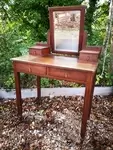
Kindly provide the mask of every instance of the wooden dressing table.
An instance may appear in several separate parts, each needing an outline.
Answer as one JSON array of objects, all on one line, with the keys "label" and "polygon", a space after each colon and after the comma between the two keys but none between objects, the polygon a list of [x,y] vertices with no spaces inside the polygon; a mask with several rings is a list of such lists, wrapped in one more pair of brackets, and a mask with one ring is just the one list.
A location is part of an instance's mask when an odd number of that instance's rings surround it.
[{"label": "wooden dressing table", "polygon": [[[43,52],[41,51],[40,50],[41,54],[37,53],[36,47],[36,45],[34,49],[32,48],[28,55],[15,58],[12,58],[13,64],[14,73],[15,77],[16,97],[18,113],[19,116],[22,117],[22,101],[21,96],[20,79],[20,75],[21,71],[23,73],[32,74],[37,76],[37,98],[40,99],[41,95],[41,90],[40,83],[41,77],[47,77],[56,79],[60,80],[64,80],[76,82],[85,85],[85,91],[84,102],[82,119],[81,128],[81,137],[84,138],[86,130],[87,122],[89,118],[91,110],[91,106],[93,93],[95,80],[96,72],[98,64],[98,59],[101,49],[101,47],[86,47],[86,34],[83,34],[84,16],[85,11],[85,7],[83,6],[75,6],[71,7],[57,7],[49,8],[50,22],[50,30],[48,34],[48,41],[46,44],[40,43],[36,44],[44,47],[48,46],[50,51],[48,51],[48,54],[44,52],[47,55],[42,56]],[[70,48],[69,50],[60,49],[56,50],[58,45],[60,48],[59,42],[66,40],[68,40],[64,37],[60,40],[57,40],[57,34],[55,38],[56,31],[53,30],[55,29],[53,23],[56,21],[53,21],[54,17],[53,13],[57,11],[56,17],[67,17],[67,19],[69,15],[66,11],[73,12],[73,9],[75,12],[78,11],[81,13],[80,17],[81,21],[80,22],[79,35],[80,35],[78,43],[78,51],[76,52]],[[66,56],[58,56],[54,53],[67,54],[71,54],[76,55],[72,57]],[[61,22],[58,25],[62,25]],[[67,27],[65,31],[66,33],[67,31]],[[65,11],[67,13],[64,15]],[[75,17],[73,20],[75,21]],[[74,17],[75,13],[73,16]],[[58,27],[60,30],[59,26]],[[76,44],[76,39],[75,42]]]}]

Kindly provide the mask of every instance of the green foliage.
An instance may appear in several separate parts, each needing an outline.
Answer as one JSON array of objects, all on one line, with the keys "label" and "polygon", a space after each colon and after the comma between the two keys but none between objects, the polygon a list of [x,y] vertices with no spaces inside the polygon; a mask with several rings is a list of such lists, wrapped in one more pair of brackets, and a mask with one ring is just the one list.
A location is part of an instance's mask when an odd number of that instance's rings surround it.
[{"label": "green foliage", "polygon": [[[29,31],[26,32],[26,35],[23,34],[20,30],[20,24],[19,26],[18,22],[10,22],[8,18],[4,20],[3,18],[0,21],[0,54],[0,87],[9,88],[15,87],[14,86],[14,78],[12,66],[12,63],[10,59],[13,57],[16,57],[21,55],[27,52],[28,46],[32,44],[33,43],[30,37]],[[4,14],[3,13],[1,17],[4,17],[6,15]]]},{"label": "green foliage", "polygon": [[105,66],[104,71],[103,75],[102,76],[102,71],[103,67],[102,69],[103,61],[103,56],[101,56],[101,59],[98,67],[96,79],[96,85],[106,86],[104,85],[109,86],[113,86],[113,71],[109,70],[111,69],[110,64],[110,52],[108,51],[106,58],[106,62],[104,68]]},{"label": "green foliage", "polygon": [[[54,1],[50,0],[37,0],[39,1],[33,0],[22,0],[24,1],[18,0],[1,0],[0,3],[0,46],[1,44],[0,51],[0,87],[9,88],[14,88],[14,79],[12,65],[11,58],[26,54],[28,51],[28,47],[32,45],[37,41],[46,41],[47,31],[49,29],[48,8],[49,6],[62,5],[72,5],[79,4],[83,1],[77,1],[69,0],[71,1],[64,0],[60,1],[58,0]],[[34,83],[34,77],[32,76],[27,76],[22,74],[21,77],[24,78],[28,79],[28,82],[33,81]],[[50,80],[46,79],[42,79],[42,86],[48,86],[50,81]],[[23,87],[29,86],[25,79],[24,83],[23,82]],[[55,84],[58,84],[58,81],[55,81]]]},{"label": "green foliage", "polygon": [[[94,13],[93,17],[93,21],[91,25],[91,28],[92,32],[91,30],[92,35],[89,37],[88,41],[88,45],[98,45],[96,46],[101,45],[99,46],[103,45],[103,42],[106,35],[106,29],[108,16],[109,6],[109,2],[106,1],[106,2],[102,4],[103,5],[97,7],[95,12]],[[97,72],[96,81],[96,85],[107,86],[112,86],[113,84],[113,72],[110,71],[110,45],[109,45],[106,56],[102,53],[101,56]],[[103,65],[103,61],[104,57],[106,57],[106,62],[104,67],[105,69],[103,75],[102,73]]]},{"label": "green foliage", "polygon": [[99,0],[89,0],[89,8],[87,10],[85,20],[86,25],[86,29],[88,32],[88,37],[92,38],[91,37],[92,33],[92,27],[91,26],[94,20],[93,15],[94,17],[94,13],[96,9],[96,5],[98,1]]},{"label": "green foliage", "polygon": [[80,0],[81,1],[74,0],[76,1],[70,0],[71,1],[64,0],[60,1],[62,0],[37,0],[39,1],[33,0],[22,0],[24,1],[18,0],[14,0],[13,4],[11,6],[12,10],[14,14],[14,17],[16,13],[16,17],[13,18],[19,21],[21,17],[22,23],[22,28],[26,28],[31,30],[32,35],[32,39],[33,38],[38,41],[45,41],[46,39],[46,35],[47,31],[49,28],[49,22],[48,7],[52,6],[73,5],[81,4],[82,1]]},{"label": "green foliage", "polygon": [[56,87],[60,86],[60,81],[58,80],[50,79],[46,78],[42,78],[41,81],[41,87],[47,87],[45,88],[52,87]]},{"label": "green foliage", "polygon": [[[26,54],[28,52],[28,48],[32,45],[36,43],[38,41],[45,41],[47,36],[47,31],[49,28],[49,24],[48,7],[53,6],[77,5],[79,5],[84,1],[82,0],[74,0],[76,1],[70,0],[53,0],[22,0],[24,1],[18,0],[1,0],[0,3],[0,58],[0,88],[14,88],[14,79],[11,58]],[[88,32],[89,36],[88,43],[90,45],[102,45],[106,30],[106,21],[108,14],[108,9],[109,3],[107,3],[107,2],[100,6],[97,5],[98,0],[92,1],[94,0],[90,0],[89,7],[87,10],[86,17],[86,28]],[[108,72],[109,65],[109,52],[108,54],[105,69],[104,77],[101,77],[102,65],[103,58],[101,58],[100,64],[98,70],[97,78],[97,82],[96,83],[100,85],[111,85],[113,76]],[[25,87],[31,87],[36,84],[36,78],[33,76],[28,75],[24,74],[21,74],[22,82],[22,86]],[[62,86],[62,85],[61,81],[42,78],[41,83],[42,87],[57,86]],[[70,86],[75,86],[75,84],[71,83],[70,82]],[[32,81],[33,85],[28,84]]]}]

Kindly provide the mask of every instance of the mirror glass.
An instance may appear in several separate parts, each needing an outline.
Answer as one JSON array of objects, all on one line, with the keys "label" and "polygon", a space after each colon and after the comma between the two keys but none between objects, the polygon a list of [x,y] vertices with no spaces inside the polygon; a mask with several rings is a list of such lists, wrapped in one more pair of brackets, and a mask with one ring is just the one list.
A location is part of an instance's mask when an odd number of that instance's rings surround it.
[{"label": "mirror glass", "polygon": [[54,11],[53,14],[54,30],[54,47],[56,51],[63,51],[78,52],[79,48],[79,39],[80,23],[80,19],[81,11],[77,10],[79,11]]}]

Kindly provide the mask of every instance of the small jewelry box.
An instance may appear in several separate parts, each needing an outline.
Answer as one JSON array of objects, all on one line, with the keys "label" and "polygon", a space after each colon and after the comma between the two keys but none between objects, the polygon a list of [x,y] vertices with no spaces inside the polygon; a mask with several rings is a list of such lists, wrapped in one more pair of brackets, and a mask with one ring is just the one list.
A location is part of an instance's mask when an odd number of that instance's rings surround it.
[{"label": "small jewelry box", "polygon": [[79,56],[79,60],[77,61],[81,62],[85,63],[83,62],[88,63],[96,63],[98,60],[98,56],[99,58],[100,51],[95,51],[89,50],[91,51],[85,50],[81,50]]},{"label": "small jewelry box", "polygon": [[36,45],[34,46],[29,48],[29,54],[34,55],[47,56],[49,53],[50,55],[50,48],[47,46]]}]

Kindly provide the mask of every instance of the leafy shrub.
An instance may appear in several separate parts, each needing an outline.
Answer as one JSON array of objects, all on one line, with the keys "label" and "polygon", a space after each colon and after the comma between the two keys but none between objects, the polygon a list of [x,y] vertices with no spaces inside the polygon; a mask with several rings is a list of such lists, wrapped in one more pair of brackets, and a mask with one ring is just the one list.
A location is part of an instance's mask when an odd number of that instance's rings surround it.
[{"label": "leafy shrub", "polygon": [[[14,82],[14,78],[11,58],[26,54],[28,51],[28,47],[29,47],[38,41],[45,41],[46,39],[47,31],[49,27],[48,11],[48,7],[50,6],[54,6],[59,5],[59,6],[66,5],[76,5],[76,4],[80,5],[83,1],[84,0],[78,1],[69,0],[71,1],[63,0],[64,1],[58,0],[52,1],[48,0],[44,1],[40,0],[38,1],[32,0],[26,1],[28,0],[22,0],[24,1],[19,0],[9,1],[1,0],[0,3],[0,88],[13,88],[15,87]],[[92,11],[93,18],[93,19],[94,20],[90,19],[91,22],[86,22],[87,27],[91,26],[91,36],[89,32],[88,45],[102,45],[106,30],[106,23],[108,11],[108,3],[105,2],[102,6],[97,7],[95,4],[96,4],[98,0],[94,1],[90,0],[90,6],[91,4],[93,8],[94,6],[93,12],[95,9],[94,16]],[[109,72],[110,64],[110,55],[109,48],[107,54],[106,58],[105,69],[103,75],[101,75],[102,71],[103,63],[103,54],[101,57],[98,69],[97,71],[96,84],[99,85],[105,86],[106,85],[113,85],[113,74]],[[65,82],[63,81],[56,80],[44,78],[42,78],[41,81],[41,85],[42,87],[65,86],[79,86],[78,84]],[[22,87],[31,87],[36,86],[36,77],[31,75],[21,74],[22,82]],[[87,16],[88,19],[90,16],[90,11],[89,12],[89,16]],[[90,7],[90,9],[89,10],[93,11]]]},{"label": "leafy shrub", "polygon": [[[12,61],[10,60],[11,58],[19,56],[26,53],[27,51],[27,46],[30,45],[27,40],[28,40],[27,38],[21,35],[17,24],[15,24],[7,23],[5,28],[4,29],[3,23],[2,21],[2,24],[0,28],[1,32],[0,37],[0,46],[1,44],[0,49],[0,87],[3,88],[1,87],[7,88],[11,88],[13,87],[14,89],[14,78],[12,66]],[[24,47],[24,52],[23,50]],[[30,44],[30,41],[29,42]]]}]

